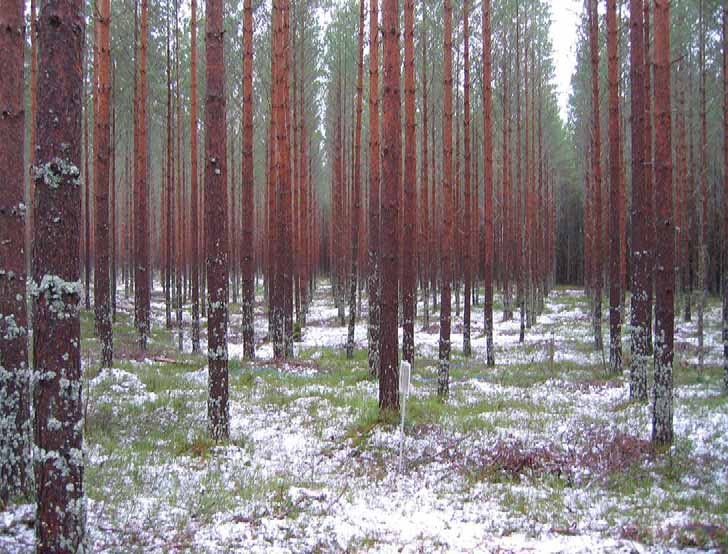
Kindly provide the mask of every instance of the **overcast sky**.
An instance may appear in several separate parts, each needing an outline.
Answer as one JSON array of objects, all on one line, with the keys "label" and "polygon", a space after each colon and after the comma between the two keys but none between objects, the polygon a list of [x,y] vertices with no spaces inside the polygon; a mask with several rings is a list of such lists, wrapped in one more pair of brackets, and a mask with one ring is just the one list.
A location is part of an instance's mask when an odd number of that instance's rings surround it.
[{"label": "overcast sky", "polygon": [[575,67],[576,59],[575,48],[576,30],[583,3],[581,0],[550,0],[552,13],[551,35],[554,49],[554,57],[559,98],[559,106],[561,111],[562,119],[566,119],[566,110],[570,89],[570,80]]}]

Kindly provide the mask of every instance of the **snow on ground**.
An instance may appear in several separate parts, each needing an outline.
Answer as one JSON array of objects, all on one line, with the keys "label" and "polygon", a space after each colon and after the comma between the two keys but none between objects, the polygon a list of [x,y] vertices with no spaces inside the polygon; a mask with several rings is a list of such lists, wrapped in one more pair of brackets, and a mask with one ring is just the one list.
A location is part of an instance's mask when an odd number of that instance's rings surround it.
[{"label": "snow on ground", "polygon": [[[368,378],[365,352],[346,362],[342,353],[348,329],[339,325],[329,286],[321,285],[307,315],[308,325],[290,363],[275,364],[267,337],[257,346],[255,364],[242,361],[239,314],[231,313],[230,442],[215,446],[206,437],[207,370],[203,358],[190,356],[175,364],[168,357],[119,362],[119,366],[88,377],[86,443],[89,545],[96,552],[542,552],[603,553],[724,551],[728,537],[728,404],[720,392],[720,371],[714,366],[698,377],[694,369],[676,371],[675,408],[676,443],[668,454],[653,452],[649,444],[651,423],[650,406],[631,402],[625,378],[604,376],[602,354],[592,351],[587,302],[579,290],[554,290],[546,302],[545,312],[519,345],[519,321],[502,321],[501,312],[495,314],[496,368],[486,369],[482,306],[473,307],[473,360],[461,357],[462,333],[454,333],[450,396],[445,405],[434,399],[437,377],[438,326],[416,325],[417,356],[401,461],[399,426],[377,420],[377,384]],[[0,513],[0,552],[27,552],[33,544],[33,506],[21,503]],[[706,362],[710,367],[719,361],[718,310],[707,310]],[[695,323],[678,323],[677,341],[689,345],[677,358],[693,364]],[[155,324],[164,325],[164,305],[158,291],[153,306]],[[356,348],[366,348],[367,324],[359,323],[355,332]],[[268,328],[263,312],[256,311],[256,337],[264,338]],[[462,331],[462,317],[453,317],[453,330]],[[183,344],[190,349],[186,328]]]}]

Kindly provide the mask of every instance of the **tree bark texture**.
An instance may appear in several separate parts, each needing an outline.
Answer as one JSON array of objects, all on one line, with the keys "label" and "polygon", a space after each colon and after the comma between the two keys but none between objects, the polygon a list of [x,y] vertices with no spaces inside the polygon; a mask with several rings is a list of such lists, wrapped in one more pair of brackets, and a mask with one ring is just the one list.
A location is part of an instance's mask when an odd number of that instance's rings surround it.
[{"label": "tree bark texture", "polygon": [[27,208],[24,199],[24,135],[25,131],[23,50],[25,38],[25,31],[23,18],[24,4],[23,0],[0,0],[0,49],[4,57],[3,77],[0,81],[0,147],[0,270],[0,505],[6,504],[9,498],[30,491],[31,467],[30,371],[28,365],[28,324],[26,290],[26,260],[25,241]]},{"label": "tree bark texture", "polygon": [[35,228],[31,291],[33,299],[34,357],[38,381],[35,388],[35,473],[37,492],[36,551],[44,553],[74,553],[83,548],[85,533],[85,501],[83,493],[82,412],[81,394],[80,305],[82,289],[80,280],[81,192],[80,178],[83,82],[82,72],[84,25],[82,1],[48,0],[42,4],[39,20],[39,72],[37,132],[38,141],[33,176],[36,198],[34,209]]},{"label": "tree bark texture", "polygon": [[383,86],[382,127],[382,230],[384,235],[381,247],[382,266],[380,340],[379,403],[380,412],[385,413],[399,411],[398,370],[398,286],[399,222],[399,196],[401,168],[401,112],[399,0],[383,0]]},{"label": "tree bark texture", "polygon": [[206,128],[205,193],[206,261],[208,286],[208,353],[209,375],[208,423],[211,437],[216,440],[225,440],[229,435],[227,328],[228,322],[227,298],[228,286],[227,193],[227,156],[225,107],[225,78],[223,32],[223,0],[206,0],[206,80],[205,124]]}]

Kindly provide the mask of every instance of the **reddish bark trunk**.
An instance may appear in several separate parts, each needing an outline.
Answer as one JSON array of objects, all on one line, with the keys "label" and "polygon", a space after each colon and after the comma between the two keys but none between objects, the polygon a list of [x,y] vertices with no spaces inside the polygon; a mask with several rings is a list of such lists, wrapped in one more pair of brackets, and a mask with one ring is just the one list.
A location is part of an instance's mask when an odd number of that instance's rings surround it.
[{"label": "reddish bark trunk", "polygon": [[672,172],[670,70],[670,17],[669,0],[654,0],[654,18],[655,110],[656,119],[655,130],[655,177],[657,205],[657,228],[660,239],[656,246],[655,280],[656,298],[655,312],[656,324],[653,419],[652,440],[658,445],[670,445],[673,440],[673,380],[672,376],[674,329],[674,242]]},{"label": "reddish bark trunk", "polygon": [[707,147],[707,109],[706,86],[707,73],[706,66],[706,31],[704,8],[704,1],[700,0],[700,24],[699,28],[700,40],[699,52],[700,60],[700,107],[701,127],[700,150],[700,178],[698,196],[699,207],[698,224],[698,317],[697,329],[698,339],[698,369],[702,373],[704,366],[704,315],[709,283],[708,272],[708,222]]},{"label": "reddish bark trunk", "polygon": [[200,293],[199,270],[200,266],[199,255],[199,248],[200,240],[199,227],[196,223],[198,219],[200,210],[198,205],[200,196],[198,184],[198,137],[197,133],[198,127],[197,104],[197,0],[191,0],[191,11],[190,28],[191,32],[190,93],[190,147],[191,165],[190,175],[191,183],[190,202],[192,218],[194,222],[191,226],[191,285],[192,315],[192,352],[200,352],[200,308],[199,301]]},{"label": "reddish bark trunk", "polygon": [[359,235],[361,204],[360,184],[361,180],[361,137],[363,102],[363,59],[364,37],[365,11],[364,0],[360,0],[360,9],[358,47],[358,61],[356,109],[355,144],[354,175],[352,187],[352,204],[353,208],[351,236],[352,246],[349,307],[349,322],[346,352],[349,359],[353,358],[354,352],[354,334],[356,319],[356,296],[358,277],[359,243]]},{"label": "reddish bark trunk", "polygon": [[511,126],[510,118],[509,73],[507,64],[504,57],[503,74],[503,112],[504,116],[503,131],[503,161],[502,210],[502,248],[503,256],[501,273],[504,299],[503,304],[505,321],[512,319],[511,292],[510,278],[513,274],[514,268],[514,249],[512,227],[512,186],[511,171],[512,163],[510,157]]},{"label": "reddish bark trunk", "polygon": [[438,395],[442,398],[447,397],[449,392],[449,374],[451,343],[451,284],[453,275],[452,258],[452,158],[453,154],[452,119],[453,115],[452,98],[453,79],[452,74],[452,8],[450,0],[444,0],[444,76],[443,129],[443,212],[441,248],[441,296],[439,354]]},{"label": "reddish bark trunk", "polygon": [[110,0],[101,0],[96,23],[98,30],[95,34],[99,59],[97,66],[98,72],[97,82],[98,108],[95,118],[94,154],[95,158],[95,198],[94,209],[95,237],[94,305],[96,329],[102,346],[101,367],[111,367],[113,354],[109,275],[109,181],[111,149],[110,144],[110,106],[109,101],[111,86],[110,57]]},{"label": "reddish bark trunk", "polygon": [[165,324],[167,329],[172,329],[172,292],[173,270],[172,260],[173,250],[173,231],[174,227],[173,200],[174,181],[173,170],[173,153],[172,92],[171,69],[170,28],[169,13],[167,13],[166,22],[166,83],[167,87],[166,124],[166,160],[164,180],[164,188],[162,192],[163,203],[166,215],[163,226],[165,243],[164,256],[165,268],[164,272],[165,306]]},{"label": "reddish bark trunk", "polygon": [[470,96],[469,41],[469,23],[468,0],[463,1],[464,81],[464,125],[463,129],[464,163],[464,221],[463,246],[464,308],[463,355],[471,356],[471,323],[472,279],[472,251],[471,242],[472,220],[471,175]]},{"label": "reddish bark trunk", "polygon": [[183,281],[185,245],[184,236],[185,221],[184,190],[182,151],[182,127],[179,59],[179,1],[175,0],[174,6],[175,26],[175,91],[176,113],[176,136],[175,173],[175,207],[177,223],[175,237],[176,246],[175,255],[175,297],[176,319],[178,334],[178,350],[183,351],[183,293],[182,289]]},{"label": "reddish bark trunk", "polygon": [[136,323],[139,334],[139,342],[141,350],[146,350],[150,328],[149,314],[150,310],[150,292],[151,270],[149,250],[147,199],[148,192],[147,183],[147,120],[146,111],[147,89],[147,48],[148,26],[148,0],[141,0],[140,35],[136,107],[135,136],[135,180],[134,203],[135,236],[134,240],[135,256],[135,309]]},{"label": "reddish bark trunk", "polygon": [[369,53],[370,69],[369,92],[369,203],[368,272],[368,298],[369,310],[368,333],[368,362],[369,370],[372,375],[379,375],[380,361],[380,317],[381,313],[380,278],[380,184],[380,163],[379,94],[379,0],[370,0],[370,17],[369,26],[370,30]]},{"label": "reddish bark trunk", "polygon": [[245,0],[243,26],[243,118],[242,151],[242,218],[243,232],[241,244],[242,298],[242,330],[244,346],[244,356],[249,359],[253,359],[255,354],[254,327],[255,279],[255,265],[253,248],[254,242],[254,170],[253,147],[253,19],[252,0]]},{"label": "reddish bark trunk", "polygon": [[382,181],[383,185],[382,206],[382,229],[384,236],[381,250],[382,266],[380,339],[379,402],[380,413],[395,412],[399,410],[398,378],[398,339],[397,322],[398,300],[399,202],[401,156],[401,114],[399,0],[383,0],[383,32],[384,36],[383,55],[383,138]]},{"label": "reddish bark trunk", "polygon": [[25,122],[23,81],[24,77],[23,54],[24,43],[23,2],[19,0],[1,0],[0,5],[0,49],[4,57],[3,77],[0,81],[0,102],[3,112],[0,122],[0,165],[3,169],[0,176],[0,315],[0,364],[0,452],[4,453],[0,461],[0,504],[5,505],[10,497],[29,492],[31,451],[30,386],[28,362],[28,323],[27,319],[25,233],[27,207],[24,202],[24,138]]},{"label": "reddish bark trunk", "polygon": [[[38,85],[38,72],[37,68],[38,62],[37,8],[36,7],[36,0],[30,0],[30,35],[31,51],[30,98],[30,118],[29,157],[28,164],[32,165],[35,161],[35,155],[37,143],[36,130],[35,122],[37,117],[38,109],[37,99],[38,95],[37,91]],[[32,250],[33,221],[34,186],[29,186],[28,196],[26,202],[28,209],[26,216],[26,235],[29,239],[28,244]]]},{"label": "reddish bark trunk", "polygon": [[[724,4],[722,15],[723,73],[723,114],[724,120],[723,135],[724,149],[723,172],[723,236],[728,238],[728,5]],[[728,242],[723,240],[723,309],[722,314],[723,328],[722,335],[724,351],[723,357],[724,377],[724,390],[728,391],[728,266]]]},{"label": "reddish bark trunk", "polygon": [[415,92],[414,29],[414,0],[405,0],[404,73],[405,100],[404,167],[404,200],[402,204],[404,222],[402,240],[403,260],[402,281],[403,339],[403,358],[414,367],[414,326],[417,282],[415,268],[417,245],[415,214],[417,206],[416,166]]},{"label": "reddish bark trunk", "polygon": [[227,301],[228,279],[227,208],[226,184],[227,180],[226,153],[225,76],[223,34],[223,2],[219,0],[206,0],[206,91],[205,124],[207,130],[205,134],[206,150],[205,177],[205,215],[208,294],[209,301],[208,314],[208,354],[209,376],[208,421],[211,437],[216,440],[225,440],[229,434],[227,328],[228,320]]},{"label": "reddish bark trunk", "polygon": [[34,247],[32,269],[34,349],[35,371],[42,376],[35,388],[35,441],[37,452],[35,472],[37,491],[36,548],[38,552],[71,553],[83,548],[85,531],[85,506],[83,494],[82,418],[80,340],[80,297],[81,293],[79,243],[81,214],[80,173],[78,167],[81,162],[81,130],[83,86],[82,68],[84,24],[82,2],[49,0],[43,3],[39,20],[39,68],[38,105],[42,107],[36,121],[38,142],[33,177],[36,190]]},{"label": "reddish bark trunk", "polygon": [[[654,268],[655,258],[655,214],[653,172],[654,165],[652,139],[653,126],[652,103],[652,63],[650,51],[650,0],[644,0],[643,9],[644,51],[644,76],[645,94],[644,138],[645,150],[644,158],[645,190],[646,226],[644,230],[644,245],[648,258],[648,270],[651,275]],[[653,286],[652,278],[647,290],[648,327],[650,331],[647,335],[647,345],[649,353],[652,354],[652,338]]]},{"label": "reddish bark trunk", "polygon": [[645,104],[644,24],[642,8],[642,0],[630,0],[630,43],[631,104],[632,122],[631,129],[632,151],[631,177],[632,181],[632,219],[631,326],[631,347],[632,359],[630,367],[630,398],[647,401],[647,374],[649,350],[649,337],[652,331],[650,323],[652,276],[650,245],[646,239],[654,217],[645,177]]},{"label": "reddish bark trunk", "polygon": [[427,37],[425,31],[425,22],[423,14],[423,36],[421,37],[422,51],[422,145],[421,177],[422,181],[421,206],[421,216],[422,222],[420,243],[422,247],[420,250],[422,267],[421,278],[423,289],[424,317],[424,328],[429,327],[429,295],[431,275],[431,254],[433,245],[431,241],[430,222],[430,197],[429,186],[428,119],[429,113],[427,79]]},{"label": "reddish bark trunk", "polygon": [[622,373],[621,314],[620,306],[622,297],[621,286],[621,228],[620,224],[621,172],[621,159],[618,66],[616,0],[607,0],[607,43],[608,57],[609,107],[608,122],[610,177],[610,212],[609,225],[610,247],[610,307],[609,311],[610,329],[610,371],[614,374]]},{"label": "reddish bark trunk", "polygon": [[601,351],[603,347],[601,324],[602,314],[602,293],[603,283],[601,258],[602,260],[602,209],[601,192],[602,184],[601,161],[601,141],[600,118],[599,89],[599,49],[597,0],[589,0],[589,37],[591,61],[592,96],[592,135],[591,139],[592,149],[592,169],[594,198],[592,215],[594,220],[594,232],[592,252],[594,263],[593,286],[592,294],[593,298],[593,318],[595,345],[596,349]]},{"label": "reddish bark trunk", "polygon": [[491,0],[483,0],[482,62],[483,66],[483,107],[484,117],[483,121],[484,137],[484,232],[485,236],[484,243],[484,330],[486,337],[486,361],[488,366],[495,366],[493,338],[493,260],[494,254],[493,239],[493,139],[492,98],[491,39]]},{"label": "reddish bark trunk", "polygon": [[[89,129],[89,123],[90,119],[89,110],[89,102],[85,101],[83,110],[84,124],[83,134],[84,156],[84,163],[83,180],[84,184],[83,199],[83,208],[84,236],[83,240],[84,262],[84,305],[86,310],[91,310],[91,296],[90,292],[91,272],[91,212],[92,180],[89,163],[91,135]],[[89,95],[95,104],[95,97],[93,87],[94,77],[89,78]]]}]

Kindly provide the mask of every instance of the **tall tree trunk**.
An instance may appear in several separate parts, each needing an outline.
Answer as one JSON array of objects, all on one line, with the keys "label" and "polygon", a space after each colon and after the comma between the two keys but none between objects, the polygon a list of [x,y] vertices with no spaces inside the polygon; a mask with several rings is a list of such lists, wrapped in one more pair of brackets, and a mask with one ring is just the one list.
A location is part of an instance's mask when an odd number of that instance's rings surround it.
[{"label": "tall tree trunk", "polygon": [[414,327],[417,283],[415,262],[417,251],[417,243],[415,214],[417,207],[415,103],[414,19],[414,0],[405,0],[404,73],[405,100],[404,165],[404,201],[402,205],[404,224],[402,228],[403,232],[401,245],[403,254],[402,282],[403,336],[403,359],[414,365],[415,348],[414,339]]},{"label": "tall tree trunk", "polygon": [[23,16],[24,2],[20,0],[0,0],[0,49],[4,57],[3,77],[0,81],[0,102],[3,112],[0,122],[0,168],[0,232],[0,315],[0,390],[0,498],[0,505],[6,505],[10,498],[30,491],[31,432],[32,424],[30,417],[30,376],[28,364],[28,324],[26,290],[26,206],[24,202],[25,165],[24,160],[24,134],[25,128],[23,51],[25,39]]},{"label": "tall tree trunk", "polygon": [[607,32],[609,101],[608,127],[609,139],[610,189],[610,214],[609,225],[610,247],[610,308],[609,312],[610,326],[610,372],[618,375],[622,370],[621,321],[621,311],[620,306],[622,298],[621,283],[621,228],[620,224],[621,170],[621,159],[618,69],[616,0],[607,0]]},{"label": "tall tree trunk", "polygon": [[599,52],[597,0],[589,0],[589,37],[591,61],[592,96],[592,135],[591,139],[592,151],[592,174],[594,181],[594,198],[592,215],[594,219],[594,234],[592,252],[594,263],[593,288],[592,292],[594,313],[593,317],[595,348],[600,351],[603,349],[603,344],[601,324],[602,316],[602,291],[603,285],[602,260],[602,210],[601,191],[602,187],[601,152],[600,110],[599,97]]},{"label": "tall tree trunk", "polygon": [[381,249],[382,260],[380,343],[379,402],[380,412],[385,413],[399,411],[398,376],[398,337],[397,322],[398,302],[399,200],[401,155],[401,110],[399,0],[383,0],[383,31],[384,35],[383,54],[383,139],[382,180],[383,185],[382,206],[382,229],[385,234]]},{"label": "tall tree trunk", "polygon": [[96,49],[99,57],[97,82],[98,108],[95,118],[95,144],[94,148],[95,162],[95,198],[94,209],[95,237],[94,304],[96,326],[102,348],[101,367],[110,367],[112,363],[113,353],[109,276],[109,181],[111,148],[110,147],[110,107],[109,103],[111,86],[110,53],[110,0],[101,0],[97,19],[98,31],[95,36],[98,43]]},{"label": "tall tree trunk", "polygon": [[349,322],[346,352],[348,359],[352,359],[354,354],[354,335],[356,319],[356,296],[358,276],[359,245],[361,201],[360,185],[361,179],[361,136],[363,101],[363,59],[365,12],[364,0],[360,0],[359,36],[356,111],[355,144],[354,175],[352,190],[352,203],[353,207],[352,222],[352,248],[349,308]]},{"label": "tall tree trunk", "polygon": [[301,31],[301,40],[302,44],[300,61],[301,73],[299,101],[300,105],[300,137],[301,189],[301,197],[300,212],[298,217],[301,235],[300,277],[301,297],[302,308],[301,313],[300,328],[305,327],[309,300],[309,289],[308,285],[310,252],[309,229],[311,225],[312,218],[309,212],[310,207],[309,196],[309,183],[310,175],[308,157],[308,144],[305,105],[306,94],[305,81],[306,56],[305,39],[305,17]]},{"label": "tall tree trunk", "polygon": [[284,296],[284,324],[285,354],[287,358],[293,357],[293,273],[294,269],[293,260],[291,189],[291,144],[289,128],[290,124],[291,104],[290,99],[291,45],[290,34],[290,0],[280,0],[283,17],[283,69],[281,85],[283,97],[283,113],[285,118],[281,120],[283,131],[283,143],[281,149],[283,165],[282,198],[283,235],[282,248]]},{"label": "tall tree trunk", "polygon": [[167,101],[166,108],[166,158],[164,186],[162,193],[164,208],[166,212],[164,229],[165,251],[164,262],[165,324],[167,329],[172,329],[172,310],[173,264],[173,233],[175,219],[173,209],[174,197],[173,193],[174,189],[173,121],[172,116],[173,107],[171,65],[171,41],[169,0],[166,6],[166,82],[167,92],[166,97]]},{"label": "tall tree trunk", "polygon": [[670,69],[670,0],[654,0],[654,16],[655,110],[656,119],[655,132],[655,174],[657,206],[657,227],[660,239],[657,243],[655,271],[656,303],[655,311],[656,325],[653,420],[652,441],[660,446],[672,444],[673,438],[673,383],[674,299],[675,274],[674,269],[674,232],[672,203],[673,195],[672,171]]},{"label": "tall tree trunk", "polygon": [[643,0],[644,60],[645,107],[644,132],[644,141],[645,147],[644,162],[646,208],[648,212],[644,215],[648,217],[645,229],[644,240],[645,249],[648,253],[648,270],[650,277],[647,291],[649,332],[647,335],[649,355],[653,354],[653,306],[654,278],[653,271],[655,263],[656,246],[655,207],[653,142],[652,138],[653,128],[652,66],[650,28],[650,5],[653,0]]},{"label": "tall tree trunk", "polygon": [[[484,137],[484,231],[485,235],[484,247],[484,330],[486,337],[486,359],[487,365],[493,367],[495,363],[493,337],[493,261],[494,254],[493,207],[493,142],[492,97],[491,40],[491,0],[483,0],[482,62],[483,66],[483,109],[484,117],[483,121]],[[506,172],[504,163],[504,175]]]},{"label": "tall tree trunk", "polygon": [[149,252],[147,198],[148,194],[147,177],[147,117],[146,113],[147,93],[147,50],[148,28],[148,0],[141,0],[140,43],[138,53],[138,78],[136,108],[135,175],[134,208],[135,230],[134,246],[135,250],[135,307],[136,323],[139,335],[139,344],[142,351],[146,351],[150,327],[150,297],[151,263]]},{"label": "tall tree trunk", "polygon": [[200,197],[198,187],[198,141],[197,128],[198,124],[197,111],[197,0],[191,0],[191,9],[190,30],[191,34],[190,91],[190,150],[191,168],[190,173],[191,185],[190,200],[192,222],[191,229],[191,280],[192,320],[192,352],[200,352],[200,309],[199,300],[200,294],[199,271],[200,266],[199,259],[199,234],[197,222],[199,212],[198,201]]},{"label": "tall tree trunk", "polygon": [[244,356],[248,359],[253,359],[255,354],[254,327],[255,281],[254,236],[254,174],[253,141],[253,19],[252,0],[245,0],[243,26],[243,119],[242,152],[242,201],[243,205],[242,216],[243,234],[241,244],[242,280],[242,330],[244,346]]},{"label": "tall tree trunk", "polygon": [[452,98],[452,11],[451,0],[444,0],[444,73],[443,82],[444,88],[443,123],[443,173],[442,177],[443,187],[443,212],[441,249],[441,294],[438,383],[438,395],[442,398],[446,398],[449,393],[449,378],[451,343],[451,284],[453,275],[452,256],[452,160],[453,153],[452,120],[453,115]]},{"label": "tall tree trunk", "polygon": [[276,72],[276,89],[275,154],[275,175],[277,194],[277,225],[276,272],[274,295],[274,349],[276,358],[281,359],[290,355],[292,346],[289,326],[291,302],[291,290],[292,280],[290,258],[290,165],[288,131],[288,100],[289,84],[288,41],[288,0],[278,0],[273,10],[278,12],[275,19],[277,31],[275,43],[278,50]]},{"label": "tall tree trunk", "polygon": [[176,196],[175,203],[177,217],[175,261],[175,296],[176,322],[178,334],[178,350],[183,351],[183,294],[182,290],[184,266],[185,243],[184,236],[185,223],[184,188],[182,150],[182,126],[179,53],[179,0],[175,0],[174,5],[175,29],[175,69],[176,133],[175,177],[176,183],[175,192]]},{"label": "tall tree trunk", "polygon": [[649,363],[649,337],[651,333],[651,305],[652,275],[650,246],[646,238],[653,224],[652,202],[649,198],[645,176],[645,100],[644,91],[645,69],[643,45],[644,27],[642,7],[642,0],[630,0],[630,42],[631,104],[632,122],[631,129],[632,151],[631,177],[632,181],[632,219],[631,328],[630,398],[647,401],[647,371]]},{"label": "tall tree trunk", "polygon": [[427,80],[427,40],[425,11],[423,11],[422,34],[421,40],[422,50],[422,139],[421,178],[422,182],[421,203],[421,220],[422,218],[420,249],[421,258],[424,314],[424,328],[429,327],[429,298],[431,267],[431,254],[432,248],[430,226],[430,209],[429,185],[428,120],[429,114]]},{"label": "tall tree trunk", "polygon": [[[38,112],[38,95],[37,91],[38,87],[38,41],[37,26],[38,10],[36,6],[36,0],[30,0],[30,28],[31,58],[30,64],[31,68],[30,81],[30,132],[29,155],[30,159],[25,164],[30,165],[34,164],[37,141],[35,124]],[[25,230],[28,241],[29,249],[32,250],[33,223],[34,187],[30,184],[27,198],[25,203],[28,207],[28,211],[26,215]],[[26,251],[26,256],[32,253]]]},{"label": "tall tree trunk", "polygon": [[109,214],[110,222],[109,226],[110,230],[110,290],[111,312],[112,324],[116,322],[117,308],[117,248],[117,165],[116,148],[117,144],[116,133],[116,110],[117,106],[115,93],[116,71],[113,59],[110,59],[111,73],[111,118],[110,139],[111,149],[110,153],[111,161],[110,190],[110,199]]},{"label": "tall tree trunk", "polygon": [[509,67],[504,56],[503,65],[503,138],[503,173],[502,196],[502,222],[503,266],[502,270],[503,292],[503,321],[512,320],[512,303],[510,278],[514,270],[514,259],[512,223],[512,181],[511,177],[512,165],[510,157],[511,126],[510,119],[510,99],[508,86],[509,80]]},{"label": "tall tree trunk", "polygon": [[700,60],[700,108],[701,114],[700,167],[700,177],[698,198],[699,204],[699,212],[698,223],[699,227],[698,252],[698,321],[697,325],[698,343],[698,369],[702,374],[704,367],[704,314],[709,280],[708,275],[708,213],[707,204],[708,200],[707,169],[707,109],[706,86],[707,73],[706,66],[706,31],[704,0],[700,0],[700,24],[699,28],[700,40],[699,52]]},{"label": "tall tree trunk", "polygon": [[[723,168],[723,199],[724,203],[723,210],[723,236],[728,237],[728,6],[724,2],[722,16],[723,79],[723,115],[724,119],[723,138],[724,153]],[[728,243],[724,240],[722,244],[723,248],[723,303],[722,318],[723,328],[722,335],[723,343],[724,391],[728,391]]]},{"label": "tall tree trunk", "polygon": [[227,330],[228,318],[227,302],[228,280],[227,207],[226,183],[227,179],[226,149],[225,78],[223,32],[223,0],[206,0],[206,79],[205,134],[206,152],[205,175],[205,214],[207,269],[209,296],[208,325],[208,352],[209,378],[208,423],[211,436],[216,440],[225,440],[229,435]]},{"label": "tall tree trunk", "polygon": [[370,18],[369,27],[370,31],[369,50],[370,73],[369,88],[369,182],[368,263],[368,299],[369,309],[368,332],[368,366],[371,375],[378,376],[380,372],[380,326],[381,306],[380,285],[381,287],[380,270],[380,167],[379,91],[379,0],[370,0]]},{"label": "tall tree trunk", "polygon": [[34,248],[32,270],[34,349],[35,371],[42,376],[35,388],[35,472],[37,491],[36,552],[74,553],[83,549],[85,532],[85,505],[83,489],[82,424],[80,337],[80,247],[81,195],[80,180],[83,82],[82,69],[84,25],[82,1],[45,0],[42,6],[39,21],[39,79],[37,130],[38,143],[33,174],[36,191]]},{"label": "tall tree trunk", "polygon": [[464,199],[465,214],[463,241],[464,263],[464,320],[463,343],[463,353],[466,357],[471,355],[471,324],[472,280],[472,249],[471,242],[472,220],[471,175],[471,165],[470,98],[469,37],[469,25],[468,0],[464,0],[463,7],[464,73]]},{"label": "tall tree trunk", "polygon": [[[89,104],[91,103],[85,100],[83,109],[84,125],[83,133],[84,157],[84,163],[83,180],[84,184],[83,205],[84,237],[83,241],[84,255],[84,304],[86,311],[91,309],[91,257],[91,215],[92,179],[89,165],[91,136],[89,129],[90,111]],[[86,77],[89,82],[89,96],[95,104],[95,96],[93,88],[94,76]]]}]

